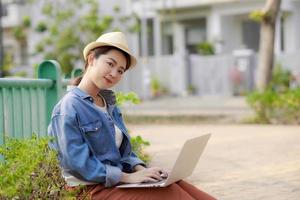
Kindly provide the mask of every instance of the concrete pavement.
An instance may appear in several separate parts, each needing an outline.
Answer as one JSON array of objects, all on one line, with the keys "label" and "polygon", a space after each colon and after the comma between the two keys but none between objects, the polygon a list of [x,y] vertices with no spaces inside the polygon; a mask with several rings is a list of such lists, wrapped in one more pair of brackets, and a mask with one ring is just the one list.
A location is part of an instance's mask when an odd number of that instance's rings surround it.
[{"label": "concrete pavement", "polygon": [[166,117],[175,116],[203,116],[206,118],[210,118],[210,117],[214,120],[220,116],[226,118],[225,122],[229,121],[234,122],[245,118],[250,116],[254,114],[246,102],[245,97],[229,97],[207,96],[202,97],[196,96],[189,96],[185,97],[164,97],[156,99],[145,101],[137,105],[130,104],[126,104],[122,106],[122,110],[125,116],[168,116]]},{"label": "concrete pavement", "polygon": [[170,169],[183,143],[186,139],[206,133],[211,133],[213,134],[204,153],[193,174],[188,180],[203,190],[222,200],[252,200],[261,199],[284,200],[296,200],[300,199],[300,126],[244,125],[210,125],[199,125],[195,124],[191,125],[137,125],[127,124],[130,130],[132,135],[140,135],[152,144],[145,150],[153,157],[150,165],[159,166]]}]

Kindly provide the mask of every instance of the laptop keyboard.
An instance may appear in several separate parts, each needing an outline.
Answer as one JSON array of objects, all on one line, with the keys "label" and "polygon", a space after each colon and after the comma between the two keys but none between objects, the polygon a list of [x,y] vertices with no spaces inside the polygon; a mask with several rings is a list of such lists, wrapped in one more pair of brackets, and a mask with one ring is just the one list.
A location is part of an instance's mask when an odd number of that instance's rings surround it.
[{"label": "laptop keyboard", "polygon": [[155,184],[160,184],[166,182],[166,179],[168,178],[163,178],[163,180],[159,180],[146,182],[139,183],[144,185],[146,184],[150,184],[148,185]]}]

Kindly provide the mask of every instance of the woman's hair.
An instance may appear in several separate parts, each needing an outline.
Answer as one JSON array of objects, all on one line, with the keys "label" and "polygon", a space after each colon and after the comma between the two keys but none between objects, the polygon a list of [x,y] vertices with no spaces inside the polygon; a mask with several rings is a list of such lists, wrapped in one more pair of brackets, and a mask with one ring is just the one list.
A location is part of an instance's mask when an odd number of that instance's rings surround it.
[{"label": "woman's hair", "polygon": [[93,54],[95,59],[98,59],[100,55],[101,55],[105,54],[111,50],[116,50],[122,53],[126,59],[126,65],[125,72],[128,69],[131,63],[130,62],[130,55],[127,53],[118,48],[111,46],[100,46],[102,47],[98,47],[90,51],[87,56],[87,59],[85,64],[85,68],[82,76],[77,77],[71,80],[70,84],[73,85],[78,86],[81,81],[85,72],[89,66],[88,59],[91,54]]}]

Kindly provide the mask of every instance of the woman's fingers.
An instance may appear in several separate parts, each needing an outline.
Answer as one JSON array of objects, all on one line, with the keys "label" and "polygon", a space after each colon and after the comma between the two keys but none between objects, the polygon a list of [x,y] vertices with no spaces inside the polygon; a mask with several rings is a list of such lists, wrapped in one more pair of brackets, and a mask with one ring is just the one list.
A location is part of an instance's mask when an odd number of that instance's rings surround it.
[{"label": "woman's fingers", "polygon": [[161,174],[162,170],[162,169],[157,167],[148,168],[150,169],[150,170],[158,174]]},{"label": "woman's fingers", "polygon": [[157,173],[153,174],[152,174],[151,178],[153,178],[157,180],[162,180],[161,176],[159,175],[161,174],[155,174]]},{"label": "woman's fingers", "polygon": [[150,169],[154,170],[157,174],[158,176],[159,174],[160,178],[167,178],[168,176],[168,172],[158,167],[154,167],[150,168]]},{"label": "woman's fingers", "polygon": [[153,178],[157,180],[161,180],[162,178],[161,177],[160,170],[158,169],[153,168],[149,168],[147,176]]},{"label": "woman's fingers", "polygon": [[163,178],[167,178],[168,176],[168,172],[164,171],[161,172],[161,177]]},{"label": "woman's fingers", "polygon": [[148,178],[154,178],[156,180],[161,180],[161,179],[160,175],[156,173],[151,172],[146,175]]},{"label": "woman's fingers", "polygon": [[145,181],[141,181],[145,183],[150,182],[157,182],[157,180],[153,178],[149,177],[148,177],[143,180]]}]

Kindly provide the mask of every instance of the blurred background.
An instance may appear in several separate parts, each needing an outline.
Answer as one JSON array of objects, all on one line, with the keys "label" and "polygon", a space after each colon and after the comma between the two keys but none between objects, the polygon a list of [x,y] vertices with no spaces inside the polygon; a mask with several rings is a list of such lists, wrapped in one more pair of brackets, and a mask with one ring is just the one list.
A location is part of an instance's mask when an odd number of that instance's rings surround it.
[{"label": "blurred background", "polygon": [[[213,133],[207,149],[198,166],[189,180],[195,185],[219,199],[236,199],[251,200],[255,199],[298,200],[300,195],[300,142],[300,36],[300,0],[109,0],[0,0],[0,78],[0,95],[0,144],[5,143],[6,137],[27,138],[34,133],[45,136],[53,107],[65,92],[71,78],[84,67],[82,51],[86,44],[97,39],[102,33],[113,31],[121,31],[126,34],[131,49],[138,58],[138,66],[128,71],[119,85],[112,89],[118,91],[117,95],[135,146],[144,158],[152,158],[149,164],[170,167],[185,140],[206,133]],[[57,60],[61,68],[61,74],[57,62],[41,62],[46,59]],[[13,187],[23,184],[11,182]],[[141,98],[140,104],[134,106],[131,102],[138,103]]]},{"label": "blurred background", "polygon": [[[129,44],[132,50],[139,58],[138,67],[130,71],[119,86],[115,89],[119,91],[134,91],[143,99],[147,99],[162,96],[185,96],[189,95],[206,96],[235,96],[244,95],[255,88],[255,81],[257,72],[260,35],[260,22],[250,15],[255,11],[264,8],[266,1],[262,0],[157,0],[113,0],[109,1],[101,0],[52,1],[48,0],[1,0],[0,58],[1,76],[16,76],[35,77],[35,67],[44,59],[53,59],[58,60],[66,77],[70,76],[72,68],[83,68],[82,49],[89,42],[97,39],[102,33],[117,30],[125,32],[129,40]],[[282,0],[276,20],[276,28],[274,44],[274,65],[288,70],[295,78],[294,84],[299,84],[300,68],[300,57],[296,55],[300,50],[300,39],[298,35],[300,28],[300,2],[296,0]]]}]

